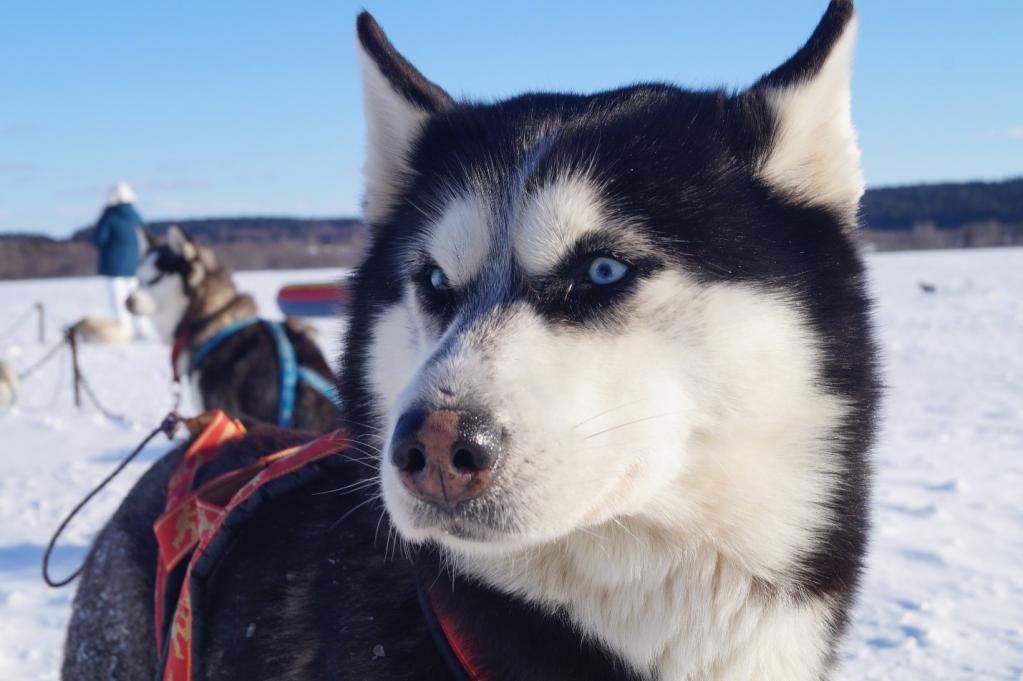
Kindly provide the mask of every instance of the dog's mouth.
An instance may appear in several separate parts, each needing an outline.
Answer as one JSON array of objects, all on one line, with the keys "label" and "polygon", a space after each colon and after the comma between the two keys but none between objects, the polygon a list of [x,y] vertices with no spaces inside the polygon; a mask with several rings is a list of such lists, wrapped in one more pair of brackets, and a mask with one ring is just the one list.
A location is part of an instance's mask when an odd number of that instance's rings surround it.
[{"label": "dog's mouth", "polygon": [[482,504],[462,504],[452,509],[441,508],[410,498],[406,498],[407,517],[416,535],[441,541],[448,539],[482,545],[506,542],[516,534],[515,529],[502,522],[493,511]]},{"label": "dog's mouth", "polygon": [[474,521],[455,517],[435,527],[434,531],[459,540],[476,543],[491,543],[497,539],[499,534],[495,529],[481,525]]},{"label": "dog's mouth", "polygon": [[412,512],[412,518],[417,530],[434,535],[444,535],[467,541],[480,542],[489,542],[506,533],[505,530],[485,521],[476,514],[466,510],[457,509],[453,511],[440,509],[417,502],[413,502],[416,507]]}]

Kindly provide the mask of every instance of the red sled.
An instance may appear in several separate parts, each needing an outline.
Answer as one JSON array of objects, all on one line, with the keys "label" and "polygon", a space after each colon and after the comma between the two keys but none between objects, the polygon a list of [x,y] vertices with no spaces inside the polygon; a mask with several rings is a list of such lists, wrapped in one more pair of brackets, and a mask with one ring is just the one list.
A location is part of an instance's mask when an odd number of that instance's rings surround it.
[{"label": "red sled", "polygon": [[288,285],[280,289],[277,296],[277,303],[282,313],[287,316],[314,317],[326,317],[344,313],[347,307],[349,296],[346,285],[341,282],[323,282],[315,283]]}]

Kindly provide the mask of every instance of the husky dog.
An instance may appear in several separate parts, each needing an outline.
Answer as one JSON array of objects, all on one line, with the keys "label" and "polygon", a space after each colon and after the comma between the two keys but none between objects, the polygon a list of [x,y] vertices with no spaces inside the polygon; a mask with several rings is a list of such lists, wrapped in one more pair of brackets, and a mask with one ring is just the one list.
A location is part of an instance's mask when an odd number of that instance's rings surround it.
[{"label": "husky dog", "polygon": [[808,43],[785,63],[742,92],[690,91],[666,85],[640,85],[590,96],[535,94],[487,105],[458,103],[402,59],[368,20],[360,30],[369,138],[366,213],[374,232],[373,248],[355,279],[355,313],[349,327],[341,382],[352,420],[383,425],[381,484],[388,511],[401,536],[411,543],[437,542],[456,572],[565,615],[585,637],[601,641],[630,668],[659,679],[821,679],[831,667],[857,584],[866,541],[869,461],[878,389],[868,301],[854,235],[863,183],[850,113],[850,76],[856,21],[851,1],[834,0]]},{"label": "husky dog", "polygon": [[17,392],[19,383],[18,376],[13,367],[0,359],[0,410],[7,410],[16,402]]},{"label": "husky dog", "polygon": [[[366,216],[372,230],[372,247],[356,274],[339,385],[354,449],[373,458],[353,460],[350,476],[331,481],[339,494],[293,494],[251,528],[205,608],[202,678],[455,679],[424,626],[407,562],[426,572],[427,601],[473,643],[459,664],[472,679],[589,679],[810,681],[830,678],[858,584],[868,531],[869,461],[879,389],[870,310],[855,233],[862,185],[848,89],[856,20],[849,0],[834,0],[806,46],[742,92],[696,91],[649,83],[591,95],[529,94],[490,104],[456,101],[399,55],[368,13],[357,20],[368,129]],[[140,493],[132,494],[92,551],[76,603],[64,664],[67,679],[130,663],[152,672],[153,654],[132,659],[134,640],[109,642],[115,612],[145,629],[152,612],[105,587],[113,577],[145,594],[154,556]],[[394,528],[409,561],[383,559]],[[151,492],[168,475],[165,461],[139,484]],[[252,458],[271,446],[255,437],[238,443]],[[387,515],[373,504],[380,489]]]},{"label": "husky dog", "polygon": [[[133,314],[148,316],[162,340],[174,347],[172,362],[178,375],[189,378],[198,406],[203,409],[220,408],[231,414],[248,416],[270,423],[276,422],[279,393],[277,349],[272,335],[260,323],[241,329],[216,346],[197,361],[193,361],[193,353],[216,334],[234,323],[257,316],[257,307],[251,296],[237,292],[230,272],[219,261],[211,249],[196,242],[186,231],[175,225],[168,232],[165,243],[144,232],[139,237],[146,250],[136,271],[141,286],[127,298],[127,307]],[[300,382],[296,390],[293,425],[299,429],[321,432],[334,426],[335,409],[327,397]],[[327,378],[333,376],[317,344],[300,326],[289,320],[285,327],[286,337],[293,347],[298,365]]]},{"label": "husky dog", "polygon": [[84,342],[100,344],[125,344],[131,341],[131,333],[130,329],[120,324],[116,319],[96,316],[86,316],[73,324],[68,331]]}]

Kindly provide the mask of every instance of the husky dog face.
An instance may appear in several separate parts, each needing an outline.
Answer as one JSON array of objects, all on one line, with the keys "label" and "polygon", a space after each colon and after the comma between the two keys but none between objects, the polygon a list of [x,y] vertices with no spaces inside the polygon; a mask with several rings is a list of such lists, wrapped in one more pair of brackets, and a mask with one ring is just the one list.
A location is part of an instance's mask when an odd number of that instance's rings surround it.
[{"label": "husky dog face", "polygon": [[186,231],[175,225],[169,229],[166,241],[159,241],[147,232],[140,230],[140,242],[145,250],[135,273],[140,287],[131,293],[127,300],[127,307],[133,314],[151,317],[154,325],[162,340],[171,342],[178,327],[189,311],[195,304],[196,293],[211,274],[222,270],[212,250],[196,243]]},{"label": "husky dog face", "polygon": [[[693,91],[662,84],[639,85],[593,95],[529,94],[490,104],[456,102],[397,53],[369,15],[358,23],[368,128],[366,217],[373,231],[373,246],[357,273],[341,381],[349,417],[382,447],[381,482],[388,511],[402,536],[413,542],[437,541],[464,567],[507,589],[544,601],[572,602],[571,590],[629,582],[702,547],[767,586],[847,596],[855,582],[863,546],[867,467],[876,386],[862,270],[852,234],[862,185],[848,96],[855,21],[850,3],[835,0],[807,45],[785,64],[742,92]],[[577,619],[645,669],[661,636],[616,637],[582,612]],[[512,557],[539,555],[550,559],[517,572]],[[645,550],[624,550],[633,537]]]}]

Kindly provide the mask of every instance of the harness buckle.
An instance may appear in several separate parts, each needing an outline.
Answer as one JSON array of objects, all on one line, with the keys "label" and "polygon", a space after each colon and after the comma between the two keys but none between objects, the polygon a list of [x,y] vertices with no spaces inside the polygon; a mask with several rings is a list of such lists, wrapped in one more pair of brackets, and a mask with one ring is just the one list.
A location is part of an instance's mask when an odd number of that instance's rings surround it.
[{"label": "harness buckle", "polygon": [[159,428],[168,439],[173,439],[175,433],[183,421],[183,419],[175,407],[164,418]]}]

